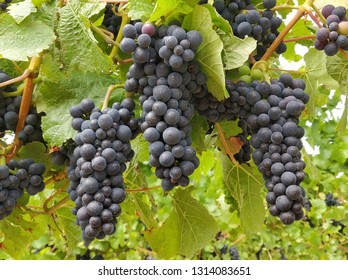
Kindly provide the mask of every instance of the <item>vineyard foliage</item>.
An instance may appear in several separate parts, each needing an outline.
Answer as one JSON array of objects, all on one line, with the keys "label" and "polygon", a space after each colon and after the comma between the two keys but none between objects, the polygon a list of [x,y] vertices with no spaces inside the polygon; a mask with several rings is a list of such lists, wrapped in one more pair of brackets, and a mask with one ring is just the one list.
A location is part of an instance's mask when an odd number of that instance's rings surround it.
[{"label": "vineyard foliage", "polygon": [[[280,56],[276,52],[253,65],[263,71],[265,80],[278,79],[281,74],[288,73],[294,78],[303,78],[310,99],[300,117],[300,124],[305,130],[304,147],[301,151],[305,165],[306,178],[301,184],[309,201],[303,219],[290,225],[285,225],[268,213],[266,198],[267,191],[261,174],[252,160],[240,164],[229,156],[239,153],[242,144],[236,136],[242,133],[237,121],[221,121],[217,126],[207,122],[206,118],[196,113],[191,121],[191,139],[201,165],[190,176],[190,184],[186,187],[178,186],[168,193],[162,191],[161,182],[155,175],[155,170],[149,163],[149,145],[141,133],[130,142],[135,154],[123,174],[127,197],[122,206],[115,233],[101,240],[95,240],[86,246],[72,211],[75,205],[68,195],[69,182],[66,165],[59,166],[52,163],[52,154],[75,138],[76,132],[71,126],[70,106],[79,104],[85,98],[91,99],[100,110],[105,102],[110,106],[130,96],[136,103],[135,116],[141,117],[141,107],[138,101],[139,95],[126,92],[122,86],[127,78],[131,56],[121,52],[118,46],[123,38],[121,30],[114,36],[105,30],[103,23],[106,3],[92,0],[80,1],[25,0],[12,2],[5,12],[0,10],[0,69],[12,77],[18,77],[30,69],[29,78],[14,83],[16,90],[6,93],[9,97],[32,93],[31,103],[41,115],[41,125],[44,141],[34,141],[24,145],[9,131],[0,141],[0,165],[11,159],[31,158],[47,167],[44,175],[45,189],[33,197],[25,193],[19,200],[12,214],[0,221],[0,259],[67,259],[96,258],[100,256],[105,259],[233,259],[231,248],[237,248],[241,259],[348,259],[348,253],[348,133],[347,126],[348,104],[348,52],[343,50],[332,56],[327,56],[324,51],[316,50],[313,45],[318,24],[323,24],[320,10],[329,0],[278,0],[274,12],[284,20],[279,29],[287,48]],[[224,81],[236,79],[236,70],[248,61],[255,62],[252,58],[257,46],[256,40],[250,37],[242,39],[234,35],[230,24],[216,12],[211,0],[205,5],[196,0],[130,0],[119,10],[123,25],[132,21],[151,22],[158,25],[179,21],[185,30],[198,30],[204,40],[194,55],[207,78],[207,89],[218,101],[229,97]],[[334,0],[330,4],[348,7],[347,0]],[[252,0],[258,10],[263,10],[262,1]],[[35,84],[28,85],[28,79]],[[301,17],[294,19],[302,11]]]}]

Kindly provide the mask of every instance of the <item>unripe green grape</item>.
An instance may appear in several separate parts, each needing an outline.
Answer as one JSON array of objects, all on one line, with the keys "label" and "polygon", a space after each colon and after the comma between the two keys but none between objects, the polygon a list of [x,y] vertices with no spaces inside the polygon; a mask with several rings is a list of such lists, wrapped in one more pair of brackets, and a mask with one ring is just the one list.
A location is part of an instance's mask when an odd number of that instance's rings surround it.
[{"label": "unripe green grape", "polygon": [[241,76],[245,75],[249,75],[250,74],[250,70],[249,66],[245,65],[242,65],[242,66],[238,68],[238,72]]},{"label": "unripe green grape", "polygon": [[240,77],[239,80],[242,81],[246,82],[247,84],[251,84],[252,80],[250,76],[248,75],[244,75]]},{"label": "unripe green grape", "polygon": [[263,72],[259,69],[253,69],[252,71],[251,69],[250,76],[252,80],[263,80],[264,76],[263,78]]},{"label": "unripe green grape", "polygon": [[348,36],[348,21],[343,21],[339,23],[338,28],[338,32],[340,35],[344,35]]}]

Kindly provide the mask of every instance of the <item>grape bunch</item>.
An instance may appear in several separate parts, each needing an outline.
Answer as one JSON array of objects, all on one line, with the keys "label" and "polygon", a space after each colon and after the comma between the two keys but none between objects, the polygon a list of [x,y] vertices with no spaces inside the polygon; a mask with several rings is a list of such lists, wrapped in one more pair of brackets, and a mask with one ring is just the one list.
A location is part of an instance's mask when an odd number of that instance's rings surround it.
[{"label": "grape bunch", "polygon": [[[19,111],[21,104],[22,100],[22,96],[10,97],[6,97],[3,93],[11,92],[15,90],[13,87],[8,86],[0,90],[0,137],[4,135],[6,130],[15,131],[17,124],[19,116]],[[31,106],[28,115],[26,116],[24,128],[18,133],[18,137],[24,144],[36,141],[44,142],[42,134],[41,125],[41,118],[43,115],[43,113],[38,113],[35,107]],[[0,83],[11,79],[7,74],[0,70]]]},{"label": "grape bunch", "polygon": [[262,82],[255,87],[255,91],[251,91],[246,99],[253,104],[251,113],[246,120],[251,131],[251,135],[250,143],[255,149],[252,154],[253,161],[257,165],[259,170],[263,175],[268,192],[266,198],[269,205],[269,211],[271,215],[280,217],[281,222],[285,224],[290,224],[297,220],[302,219],[304,213],[302,207],[306,205],[305,196],[305,190],[299,185],[305,178],[304,168],[305,164],[301,157],[300,151],[303,146],[301,139],[304,135],[304,130],[299,124],[299,117],[310,97],[304,92],[305,84],[303,80],[299,79],[294,79],[288,74],[282,74],[278,80],[274,79],[270,84]]},{"label": "grape bunch", "polygon": [[322,8],[322,13],[326,20],[326,26],[319,28],[316,32],[316,39],[314,45],[317,50],[324,50],[325,54],[329,56],[333,56],[337,53],[339,49],[348,50],[348,30],[347,11],[345,7],[341,6],[335,7],[329,3]]},{"label": "grape bunch", "polygon": [[45,187],[43,180],[43,174],[45,171],[45,166],[40,163],[36,163],[31,159],[24,159],[19,161],[13,160],[9,161],[8,165],[0,165],[0,220],[1,220],[10,215],[15,207],[19,198],[23,196],[25,189],[29,195],[35,195],[39,192],[43,191]]},{"label": "grape bunch", "polygon": [[113,8],[117,13],[117,11],[119,4],[115,5],[108,3],[105,8],[104,17],[102,24],[102,25],[106,27],[108,31],[114,34],[116,37],[119,31],[122,20],[122,17],[114,13]]},{"label": "grape bunch", "polygon": [[66,164],[69,165],[69,160],[73,153],[76,146],[75,142],[71,139],[68,140],[68,141],[61,146],[55,149],[51,152],[51,156],[52,162],[54,165],[62,165]]},{"label": "grape bunch", "polygon": [[94,103],[89,99],[82,100],[80,104],[71,107],[70,113],[73,118],[72,123],[72,127],[78,132],[75,138],[76,147],[69,161],[68,172],[68,176],[70,183],[68,190],[70,198],[75,202],[75,207],[73,211],[77,218],[76,223],[81,226],[83,239],[87,242],[91,241],[95,238],[101,239],[115,232],[116,228],[117,218],[121,212],[120,204],[125,200],[126,195],[122,173],[126,170],[126,162],[131,160],[134,154],[129,141],[135,138],[138,132],[138,120],[132,117],[135,106],[133,99],[125,98],[121,104],[117,103],[113,104],[112,108],[108,108],[103,110],[96,108]]},{"label": "grape bunch", "polygon": [[176,25],[167,26],[162,24],[159,28],[149,23],[143,24],[139,22],[133,25],[129,24],[122,30],[124,37],[120,44],[120,49],[124,52],[132,55],[133,62],[127,74],[127,80],[124,88],[129,92],[136,92],[140,94],[139,100],[142,106],[142,115],[143,121],[141,126],[144,136],[149,145],[150,156],[149,161],[150,165],[156,168],[156,176],[162,180],[161,184],[164,191],[169,191],[178,185],[186,187],[189,183],[189,177],[199,165],[199,160],[194,149],[191,145],[192,141],[190,137],[191,128],[190,121],[194,114],[194,107],[190,100],[193,93],[199,92],[206,81],[206,77],[200,70],[199,64],[194,61],[195,52],[203,41],[199,32],[194,30],[187,31]]},{"label": "grape bunch", "polygon": [[6,11],[6,10],[8,6],[12,1],[13,0],[2,0],[4,1],[0,2],[0,11],[3,10],[1,11]]},{"label": "grape bunch", "polygon": [[[244,1],[242,0],[233,0],[228,4],[221,0],[215,0],[213,5],[219,14],[230,23],[234,34],[236,36],[243,39],[247,36],[254,38],[258,42],[257,47],[257,53],[254,59],[259,60],[263,56],[267,49],[273,42],[279,34],[278,28],[282,25],[282,19],[276,16],[274,12],[270,9],[276,6],[276,0],[263,0],[263,5],[266,9],[260,14],[250,2],[249,0]],[[286,52],[286,46],[282,41],[275,51],[279,54]]]}]

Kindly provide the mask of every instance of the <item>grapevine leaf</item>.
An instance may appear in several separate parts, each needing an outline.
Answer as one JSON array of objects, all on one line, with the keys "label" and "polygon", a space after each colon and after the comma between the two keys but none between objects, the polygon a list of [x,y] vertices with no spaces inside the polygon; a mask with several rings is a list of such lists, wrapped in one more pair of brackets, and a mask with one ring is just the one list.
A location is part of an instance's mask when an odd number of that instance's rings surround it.
[{"label": "grapevine leaf", "polygon": [[146,238],[150,244],[152,249],[162,258],[170,258],[180,253],[190,259],[194,254],[208,243],[218,230],[216,222],[212,216],[208,212],[198,201],[192,198],[191,194],[192,188],[183,190],[178,189],[172,200],[174,209],[168,218],[162,226],[154,229],[145,233]]},{"label": "grapevine leaf", "polygon": [[135,0],[130,0],[128,6],[128,15],[132,20],[143,19],[148,19],[150,16],[154,9],[153,1],[149,0],[141,0],[143,1]]},{"label": "grapevine leaf", "polygon": [[340,119],[337,126],[337,131],[341,134],[343,134],[346,130],[347,126],[348,112],[348,101],[346,98],[344,106],[344,110]]},{"label": "grapevine leaf", "polygon": [[348,67],[348,60],[337,56],[329,56],[331,57],[327,57],[327,61],[326,65],[328,73],[333,79],[337,81],[340,86],[342,92],[347,93],[348,93],[348,75],[347,71]]},{"label": "grapevine leaf", "polygon": [[[79,13],[85,17],[90,19],[91,18],[99,14],[105,7],[105,3],[100,3],[96,1],[97,2],[85,2],[81,3],[81,6],[79,10]],[[70,1],[70,2],[79,4],[77,3],[81,2],[78,0],[73,1],[75,2]]]},{"label": "grapevine leaf", "polygon": [[43,81],[36,90],[36,104],[39,112],[43,111],[47,114],[42,117],[42,126],[44,138],[50,146],[60,146],[66,140],[73,137],[75,133],[71,126],[71,118],[69,112],[70,106],[81,103],[81,100],[87,97],[95,101],[97,107],[101,103],[110,84],[118,83],[117,81],[108,75],[88,72],[88,73],[76,72],[71,76],[59,71],[59,65],[49,56],[45,56],[41,69],[41,73]]},{"label": "grapevine leaf", "polygon": [[[82,235],[81,228],[77,225],[76,224],[76,220],[75,216],[71,213],[71,208],[67,207],[65,208],[61,208],[56,211],[57,218],[59,221],[59,230],[65,238],[67,242],[66,246],[67,248],[67,252],[68,254],[72,254],[72,253],[78,244],[82,239]],[[72,201],[69,202],[72,203]]]},{"label": "grapevine leaf", "polygon": [[21,61],[28,61],[28,57],[37,56],[44,50],[48,48],[53,43],[55,36],[51,28],[41,22],[37,21],[32,22],[25,20],[18,24],[15,21],[9,14],[2,14],[0,17],[0,56],[1,56],[10,60]]},{"label": "grapevine leaf", "polygon": [[205,117],[200,116],[196,114],[191,121],[192,131],[190,135],[191,138],[195,149],[199,153],[206,149],[205,145],[203,145],[205,137],[205,135],[209,128],[208,124]]},{"label": "grapevine leaf", "polygon": [[20,159],[21,158],[33,158],[37,163],[41,163],[45,164],[46,170],[50,170],[53,166],[51,157],[48,153],[46,148],[44,144],[40,142],[33,142],[27,144],[23,146],[19,152]]},{"label": "grapevine leaf", "polygon": [[150,19],[151,22],[155,21],[161,18],[162,17],[169,17],[172,13],[179,14],[187,14],[191,12],[192,10],[192,6],[188,3],[187,2],[189,1],[179,0],[170,0],[172,1],[164,0],[158,0],[152,13]]},{"label": "grapevine leaf", "polygon": [[232,136],[236,136],[237,135],[243,131],[238,125],[238,121],[223,121],[219,123],[221,128],[224,133],[225,137],[228,138]]},{"label": "grapevine leaf", "polygon": [[205,8],[207,8],[211,16],[212,20],[212,21],[216,27],[217,26],[220,29],[226,34],[230,36],[231,36],[232,32],[232,29],[230,23],[221,16],[212,5],[204,5]]},{"label": "grapevine leaf", "polygon": [[20,23],[28,16],[32,13],[35,13],[37,10],[31,0],[26,0],[24,1],[19,3],[15,3],[9,6],[8,10],[10,10],[8,12],[14,19],[18,24]]},{"label": "grapevine leaf", "polygon": [[224,46],[223,51],[223,60],[225,65],[225,69],[228,70],[238,68],[244,64],[248,60],[249,56],[256,48],[257,41],[251,37],[247,37],[243,39],[237,38],[239,37],[219,33],[220,37],[223,42]]},{"label": "grapevine leaf", "polygon": [[184,22],[183,27],[189,30],[198,30],[201,34],[203,38],[203,41],[196,53],[196,58],[200,65],[202,70],[207,76],[207,84],[208,90],[219,100],[223,100],[229,96],[225,87],[225,78],[221,54],[223,47],[223,43],[214,29],[211,17],[209,11],[205,7],[197,5],[194,9],[193,12],[186,16]]},{"label": "grapevine leaf", "polygon": [[311,49],[305,54],[304,59],[306,63],[306,67],[304,73],[302,77],[305,81],[307,86],[305,91],[311,96],[309,103],[307,104],[305,113],[309,110],[309,114],[313,114],[315,105],[318,106],[324,106],[327,102],[327,95],[326,95],[317,91],[319,86],[330,89],[335,89],[338,85],[336,81],[331,78],[326,67],[326,61],[327,57],[324,52],[319,52],[315,49]]},{"label": "grapevine leaf", "polygon": [[221,159],[223,167],[224,181],[225,187],[232,197],[234,198],[238,205],[238,209],[242,227],[243,227],[246,233],[255,233],[261,230],[265,217],[265,211],[262,199],[261,200],[260,192],[262,184],[262,176],[258,173],[254,172],[254,168],[244,164],[236,167],[226,155],[221,155]]},{"label": "grapevine leaf", "polygon": [[139,194],[130,194],[129,196],[130,198],[133,202],[136,208],[137,215],[139,215],[141,220],[145,225],[147,229],[149,229],[154,228],[158,226],[157,221],[156,221],[153,213],[148,206],[142,199],[142,196]]},{"label": "grapevine leaf", "polygon": [[59,38],[61,49],[61,59],[64,66],[73,70],[75,69],[87,72],[90,71],[98,71],[108,73],[111,69],[113,64],[112,59],[97,46],[97,41],[89,28],[89,21],[80,12],[80,6],[68,2],[67,5],[60,9],[60,19],[58,29]]}]

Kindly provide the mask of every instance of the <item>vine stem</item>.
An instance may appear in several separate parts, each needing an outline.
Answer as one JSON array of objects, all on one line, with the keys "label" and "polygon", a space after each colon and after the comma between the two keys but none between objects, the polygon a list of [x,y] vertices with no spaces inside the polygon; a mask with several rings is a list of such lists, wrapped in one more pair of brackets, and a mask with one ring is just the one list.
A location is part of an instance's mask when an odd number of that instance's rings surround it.
[{"label": "vine stem", "polygon": [[4,98],[13,97],[19,96],[22,95],[22,94],[24,90],[25,86],[24,84],[20,84],[17,88],[17,90],[13,92],[3,92],[2,94]]},{"label": "vine stem", "polygon": [[324,26],[326,24],[326,20],[325,18],[320,11],[316,6],[315,6],[314,1],[311,5],[315,12],[319,17],[321,20]]},{"label": "vine stem", "polygon": [[319,28],[323,26],[317,18],[318,17],[314,17],[316,16],[311,12],[313,11],[309,11],[307,12],[308,14],[311,18],[317,25]]},{"label": "vine stem", "polygon": [[310,11],[310,8],[314,0],[308,0],[301,6],[300,6],[297,12],[291,20],[280,33],[268,49],[261,59],[261,60],[266,61],[270,58],[273,53],[289,32],[301,17]]},{"label": "vine stem", "polygon": [[102,110],[106,109],[108,107],[108,103],[111,95],[114,90],[119,88],[123,88],[123,84],[117,84],[115,85],[111,85],[109,86],[106,94],[104,100],[102,108]]},{"label": "vine stem", "polygon": [[287,39],[282,41],[285,43],[287,43],[297,41],[308,40],[312,40],[316,39],[316,36],[314,35],[307,35],[309,36],[304,36],[293,38]]},{"label": "vine stem", "polygon": [[56,204],[49,208],[47,205],[53,198],[58,192],[56,192],[46,200],[43,206],[44,211],[47,215],[51,215],[59,209],[63,207],[70,199],[69,195],[68,195],[62,199]]},{"label": "vine stem", "polygon": [[91,29],[103,38],[108,44],[112,44],[114,46],[118,48],[119,46],[120,45],[116,42],[102,30],[94,25],[95,24],[90,23],[90,25]]},{"label": "vine stem", "polygon": [[129,193],[135,193],[139,192],[152,191],[152,190],[161,188],[161,186],[156,186],[147,188],[131,189],[126,189],[125,191]]},{"label": "vine stem", "polygon": [[279,5],[281,6],[277,6],[271,9],[273,11],[283,10],[290,9],[295,9],[293,10],[298,9],[299,9],[299,7],[294,5]]},{"label": "vine stem", "polygon": [[269,70],[283,72],[294,73],[298,74],[302,74],[306,73],[305,71],[295,70],[290,70],[275,68],[268,68]]},{"label": "vine stem", "polygon": [[230,149],[228,145],[225,137],[221,127],[219,123],[216,123],[216,125],[218,132],[220,138],[225,149],[226,153],[236,167],[241,169],[248,175],[252,178],[259,184],[262,186],[264,185],[260,182],[259,182],[257,178],[256,178],[247,170],[235,160],[234,155]]},{"label": "vine stem", "polygon": [[4,82],[0,83],[0,88],[13,84],[17,82],[23,81],[24,80],[31,74],[31,70],[30,69],[26,69],[21,76],[14,78]]},{"label": "vine stem", "polygon": [[339,49],[339,51],[344,58],[347,59],[348,59],[348,54],[344,51],[341,49]]},{"label": "vine stem", "polygon": [[41,57],[33,57],[30,62],[28,70],[30,71],[30,75],[26,78],[25,82],[25,86],[20,107],[16,129],[15,133],[14,146],[11,154],[6,156],[6,160],[7,162],[14,157],[20,148],[22,143],[18,138],[18,134],[23,128],[25,123],[25,119],[29,111],[31,104],[32,97],[35,85],[33,80],[37,77],[41,63]]},{"label": "vine stem", "polygon": [[[118,33],[115,42],[119,45],[123,37],[122,31],[124,26],[130,22],[130,19],[126,13],[122,13],[122,19],[121,24],[119,30],[121,31],[119,32]],[[112,58],[116,57],[116,62],[117,60],[121,60],[118,55],[119,46],[113,46],[112,50],[109,56]]]}]

